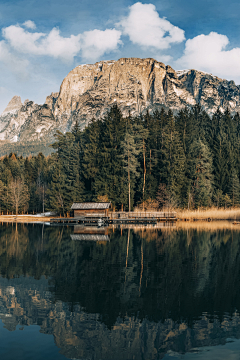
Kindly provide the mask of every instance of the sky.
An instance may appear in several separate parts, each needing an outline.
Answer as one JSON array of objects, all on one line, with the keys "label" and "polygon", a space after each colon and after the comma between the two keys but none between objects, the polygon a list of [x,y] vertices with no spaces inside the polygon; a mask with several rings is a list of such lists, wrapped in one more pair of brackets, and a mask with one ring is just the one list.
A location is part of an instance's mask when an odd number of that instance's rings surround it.
[{"label": "sky", "polygon": [[140,2],[127,0],[112,1],[108,0],[72,0],[68,2],[64,0],[0,0],[0,113],[4,110],[11,98],[15,95],[21,96],[22,101],[28,99],[40,104],[44,103],[47,95],[59,91],[62,80],[74,67],[84,63],[93,63],[104,60],[116,60],[123,57],[138,57],[143,58],[150,57],[171,66],[176,70],[195,69],[207,72],[227,80],[234,80],[236,84],[240,84],[240,2],[236,0],[161,0]]}]

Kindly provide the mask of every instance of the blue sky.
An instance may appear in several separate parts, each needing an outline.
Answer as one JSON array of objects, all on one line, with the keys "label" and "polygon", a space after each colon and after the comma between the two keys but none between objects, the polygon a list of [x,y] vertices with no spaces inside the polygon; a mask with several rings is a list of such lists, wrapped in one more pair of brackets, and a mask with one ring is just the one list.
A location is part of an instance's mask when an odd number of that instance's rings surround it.
[{"label": "blue sky", "polygon": [[126,0],[110,1],[111,0],[93,1],[81,0],[68,2],[61,0],[16,0],[6,1],[0,0],[0,24],[1,28],[0,43],[0,112],[4,110],[9,100],[15,95],[20,95],[23,101],[28,98],[38,103],[44,103],[46,96],[53,92],[58,91],[63,78],[76,66],[82,63],[93,63],[100,60],[109,60],[124,57],[151,57],[170,65],[176,70],[193,68],[211,73],[220,77],[240,83],[240,5],[240,1],[206,0],[199,1],[191,0],[168,0],[139,2]]}]

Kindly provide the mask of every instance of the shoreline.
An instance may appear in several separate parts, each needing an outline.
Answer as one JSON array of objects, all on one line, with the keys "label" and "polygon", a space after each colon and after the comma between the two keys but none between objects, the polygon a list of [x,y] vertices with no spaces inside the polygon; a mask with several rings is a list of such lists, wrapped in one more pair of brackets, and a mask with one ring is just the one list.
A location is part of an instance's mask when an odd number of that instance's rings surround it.
[{"label": "shoreline", "polygon": [[0,215],[0,222],[13,223],[37,223],[46,222],[50,222],[50,219],[54,217],[48,217],[33,215]]},{"label": "shoreline", "polygon": [[[240,222],[240,208],[231,208],[225,209],[219,208],[208,208],[210,209],[187,210],[177,210],[179,209],[174,210],[177,216],[177,222],[202,222],[223,221],[231,221],[237,224]],[[30,215],[31,214],[26,215],[22,215],[0,215],[0,222],[34,223],[44,222],[48,222],[56,216],[52,216]],[[152,213],[157,211],[146,211],[146,214]],[[136,211],[137,214],[140,211]]]},{"label": "shoreline", "polygon": [[198,221],[233,221],[237,222],[240,221],[240,208],[226,208],[228,209],[218,208],[213,207],[208,209],[188,210],[182,210],[176,211],[178,220],[191,222]]}]

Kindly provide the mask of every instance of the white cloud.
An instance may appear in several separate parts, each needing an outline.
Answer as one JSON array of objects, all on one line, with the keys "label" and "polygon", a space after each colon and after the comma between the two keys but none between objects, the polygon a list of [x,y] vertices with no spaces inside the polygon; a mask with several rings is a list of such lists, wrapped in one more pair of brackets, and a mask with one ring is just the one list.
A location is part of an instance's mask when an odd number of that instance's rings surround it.
[{"label": "white cloud", "polygon": [[59,58],[64,61],[72,61],[73,57],[76,56],[80,49],[80,35],[76,36],[72,35],[68,38],[65,38],[60,35],[60,31],[56,28],[53,28],[48,35],[44,33],[34,32],[30,32],[24,29],[18,25],[12,25],[8,27],[3,29],[3,36],[9,43],[12,48],[16,51],[23,53],[34,55],[46,55],[51,56],[55,58]]},{"label": "white cloud", "polygon": [[44,55],[48,55],[56,58],[60,58],[65,61],[72,61],[73,57],[77,55],[80,49],[80,35],[76,36],[72,35],[68,38],[63,38],[65,37],[60,36],[60,32],[57,28],[53,28],[46,38],[44,40],[42,45],[43,47],[43,51]]},{"label": "white cloud", "polygon": [[121,35],[121,32],[115,29],[107,29],[103,31],[95,29],[95,30],[84,32],[82,36],[81,35],[82,55],[83,57],[89,59],[97,59],[105,53],[116,50],[118,47],[118,45],[122,43],[120,39]]},{"label": "white cloud", "polygon": [[[79,54],[81,50],[82,57],[89,59],[97,59],[105,53],[116,50],[121,41],[120,39],[121,35],[121,31],[114,29],[107,29],[103,31],[95,29],[95,30],[84,32],[83,34],[73,35],[67,38],[61,36],[59,29],[54,28],[47,34],[39,32],[31,32],[18,25],[12,25],[2,30],[3,36],[13,50],[19,53],[39,56],[44,55],[50,56],[54,58],[58,58],[65,62],[71,62],[75,56]],[[28,20],[25,24],[31,25]]]},{"label": "white cloud", "polygon": [[184,54],[181,58],[176,61],[176,65],[180,68],[193,68],[199,70],[206,71],[223,78],[233,78],[240,77],[240,48],[234,48],[230,50],[224,50],[229,43],[229,39],[224,35],[219,34],[215,32],[212,32],[208,35],[199,35],[192,39],[187,40],[185,47]]},{"label": "white cloud", "polygon": [[138,2],[133,5],[129,7],[130,11],[128,16],[122,19],[117,25],[123,27],[123,33],[129,36],[130,40],[134,43],[139,45],[143,47],[153,47],[159,49],[165,49],[169,48],[171,43],[180,43],[185,40],[184,31],[181,29],[173,25],[167,20],[164,18],[160,18],[155,6],[152,4],[143,4]]},{"label": "white cloud", "polygon": [[24,22],[23,25],[24,26],[28,28],[33,30],[36,29],[36,26],[34,22],[30,20],[28,20]]}]

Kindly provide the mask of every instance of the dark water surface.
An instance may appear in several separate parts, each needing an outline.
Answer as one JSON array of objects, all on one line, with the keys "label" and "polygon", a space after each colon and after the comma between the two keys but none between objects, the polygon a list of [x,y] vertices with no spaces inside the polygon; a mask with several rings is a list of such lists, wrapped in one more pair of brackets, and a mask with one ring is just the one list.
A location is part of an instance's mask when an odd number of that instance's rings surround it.
[{"label": "dark water surface", "polygon": [[240,228],[223,227],[210,229],[202,228],[166,228],[100,229],[75,227],[54,227],[38,224],[2,224],[0,231],[0,360],[82,359],[80,360],[175,359],[240,359]]}]

